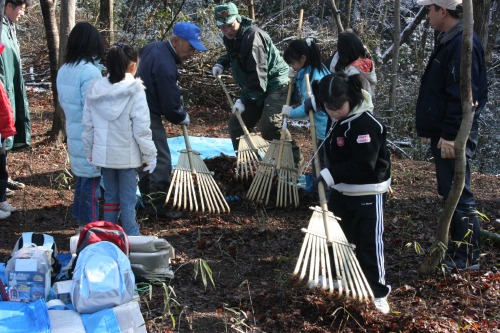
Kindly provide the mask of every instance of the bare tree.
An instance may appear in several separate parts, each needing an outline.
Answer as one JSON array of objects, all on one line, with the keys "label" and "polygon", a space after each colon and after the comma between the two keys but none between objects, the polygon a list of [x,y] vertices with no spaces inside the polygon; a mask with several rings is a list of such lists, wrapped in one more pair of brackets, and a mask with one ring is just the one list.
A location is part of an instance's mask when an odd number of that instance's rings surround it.
[{"label": "bare tree", "polygon": [[344,31],[340,16],[339,11],[336,4],[335,5],[335,0],[331,0],[331,4],[333,9],[333,13],[337,26],[338,33]]},{"label": "bare tree", "polygon": [[465,150],[466,144],[472,125],[475,108],[473,104],[473,100],[471,86],[471,71],[473,40],[473,17],[472,0],[463,0],[463,15],[464,27],[462,41],[460,72],[460,84],[462,111],[462,121],[455,142],[455,172],[452,186],[439,219],[437,231],[437,238],[433,245],[429,256],[424,259],[419,269],[423,273],[430,273],[435,269],[444,257],[447,247],[448,237],[450,224],[452,217],[465,184],[465,173],[466,163]]},{"label": "bare tree", "polygon": [[[400,45],[406,42],[416,28],[419,26],[423,19],[425,19],[427,12],[426,6],[422,6],[416,16],[409,25],[405,28],[401,34],[400,39]],[[385,52],[382,56],[381,60],[385,64],[390,58],[394,49],[394,44],[392,44]]]},{"label": "bare tree", "polygon": [[474,24],[474,30],[479,37],[480,40],[483,47],[486,49],[488,41],[488,24],[491,7],[491,0],[473,0]]},{"label": "bare tree", "polygon": [[490,62],[493,49],[496,44],[496,41],[498,34],[500,26],[500,1],[495,0],[493,7],[492,6],[493,11],[491,15],[491,26],[489,30],[488,42],[486,46],[482,46],[486,48],[485,58],[487,62]]},{"label": "bare tree", "polygon": [[400,0],[394,0],[394,37],[393,42],[394,48],[392,60],[391,73],[391,79],[390,94],[389,99],[390,109],[387,113],[387,118],[389,130],[389,137],[394,127],[394,115],[396,111],[396,95],[398,76],[398,65],[399,57],[400,37]]},{"label": "bare tree", "polygon": [[[56,108],[58,97],[56,82],[57,73],[58,69],[59,49],[59,37],[56,18],[55,14],[56,2],[53,0],[40,0],[41,11],[43,18],[47,41],[47,46],[49,55],[50,73],[52,93],[53,98],[54,108]],[[54,122],[53,124],[53,130],[54,128]],[[61,126],[58,123],[57,126]]]},{"label": "bare tree", "polygon": [[99,25],[106,49],[107,48],[114,43],[114,36],[113,29],[114,31],[113,16],[113,8],[114,0],[100,0],[99,23]]},{"label": "bare tree", "polygon": [[[75,24],[75,6],[76,0],[68,0],[64,1],[61,1],[60,15],[59,46],[58,70],[64,62],[68,37],[71,30]],[[66,137],[65,128],[65,114],[58,101],[59,100],[55,100],[55,104],[56,106],[51,130],[52,134],[52,138],[59,142],[64,142]]]}]

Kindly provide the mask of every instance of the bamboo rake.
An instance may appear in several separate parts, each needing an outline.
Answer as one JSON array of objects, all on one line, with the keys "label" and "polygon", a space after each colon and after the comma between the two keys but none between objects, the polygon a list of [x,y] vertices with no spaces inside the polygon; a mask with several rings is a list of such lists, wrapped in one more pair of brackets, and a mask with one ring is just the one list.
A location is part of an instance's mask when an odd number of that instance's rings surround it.
[{"label": "bamboo rake", "polygon": [[[228,204],[214,179],[212,174],[206,166],[200,156],[200,153],[192,150],[190,143],[186,125],[182,125],[183,134],[186,145],[186,149],[181,151],[166,198],[165,205],[167,204],[172,193],[173,195],[173,208],[178,209],[187,209],[191,211],[199,211],[198,200],[200,201],[200,206],[201,212],[205,212],[205,208],[208,212],[217,214],[224,213],[229,213],[230,209]],[[196,194],[195,186],[199,190]]]},{"label": "bamboo rake", "polygon": [[[241,179],[248,179],[255,174],[258,167],[261,156],[264,156],[268,150],[269,144],[266,140],[261,137],[259,133],[250,133],[245,125],[240,113],[237,109],[234,113],[244,133],[239,139],[237,155],[237,159],[236,178]],[[230,95],[220,75],[216,77],[224,91],[232,110],[234,104]]]},{"label": "bamboo rake", "polygon": [[[307,229],[303,228],[305,236],[292,277],[299,277],[295,284],[300,285],[309,269],[307,285],[311,288],[320,284],[323,291],[328,289],[330,297],[335,294],[339,297],[343,296],[360,300],[373,300],[373,293],[355,255],[355,246],[348,242],[335,216],[328,209],[323,183],[319,181],[318,186],[321,207],[311,207],[313,213]],[[314,120],[314,113],[311,109],[309,114],[313,151],[317,152],[316,130]],[[319,159],[317,157],[314,164],[317,175],[321,170]],[[309,78],[306,74],[306,84],[309,96]],[[333,257],[330,259],[330,246]],[[334,269],[330,266],[333,259]]]},{"label": "bamboo rake", "polygon": [[[291,143],[291,141],[286,139],[287,123],[287,118],[283,116],[283,123],[280,138],[280,140],[274,140],[270,143],[270,147],[260,163],[251,185],[246,195],[247,200],[268,204],[270,193],[274,181],[274,177],[277,173],[278,179],[276,207],[286,207],[290,205],[299,206],[298,186],[297,185],[300,172],[295,165]],[[286,104],[290,105],[294,85],[294,81],[292,78],[289,82]],[[303,20],[303,8],[299,13],[299,20],[297,36],[300,40]]]}]

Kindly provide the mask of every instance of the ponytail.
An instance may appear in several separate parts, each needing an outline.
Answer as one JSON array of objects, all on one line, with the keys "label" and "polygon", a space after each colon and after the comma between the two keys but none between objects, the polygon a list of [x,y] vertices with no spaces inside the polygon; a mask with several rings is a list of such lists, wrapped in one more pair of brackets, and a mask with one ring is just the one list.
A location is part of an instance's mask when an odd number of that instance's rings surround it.
[{"label": "ponytail", "polygon": [[106,57],[106,65],[108,72],[108,78],[109,82],[113,84],[121,81],[124,79],[129,65],[133,62],[137,63],[138,59],[138,55],[137,51],[129,45],[121,43],[117,43],[110,48]]},{"label": "ponytail", "polygon": [[351,110],[360,104],[361,104],[364,99],[362,91],[363,83],[361,75],[358,74],[349,76],[343,72],[338,72],[326,76],[320,81],[318,92],[320,103],[327,106],[330,109],[339,109],[347,101]]}]

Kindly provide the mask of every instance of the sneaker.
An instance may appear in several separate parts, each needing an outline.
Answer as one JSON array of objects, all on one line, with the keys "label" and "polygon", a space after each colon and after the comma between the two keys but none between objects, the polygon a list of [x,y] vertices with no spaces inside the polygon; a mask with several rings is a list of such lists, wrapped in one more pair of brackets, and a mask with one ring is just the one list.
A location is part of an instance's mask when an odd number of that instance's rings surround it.
[{"label": "sneaker", "polygon": [[[308,287],[310,288],[308,289],[314,289],[315,287],[322,288],[323,286],[323,276],[320,275],[317,280],[315,280],[311,281]],[[333,287],[335,290],[339,290],[339,281],[343,281],[341,280],[339,280],[333,279]],[[345,291],[347,289],[345,284],[346,283],[342,282],[342,286]],[[326,288],[327,291],[329,288],[329,284],[327,279]]]},{"label": "sneaker", "polygon": [[17,211],[17,209],[6,201],[2,202],[0,202],[0,210],[3,211],[11,213]]},{"label": "sneaker", "polygon": [[0,210],[0,220],[3,219],[8,218],[11,214],[10,212],[6,211]]},{"label": "sneaker", "polygon": [[10,197],[14,195],[15,193],[16,192],[8,188],[6,188],[6,197]]},{"label": "sneaker", "polygon": [[377,310],[383,314],[388,314],[390,311],[390,307],[389,305],[386,297],[381,297],[383,298],[375,298],[374,300],[374,304]]},{"label": "sneaker", "polygon": [[23,189],[25,188],[25,184],[20,182],[18,182],[12,179],[13,178],[8,178],[7,187],[8,188],[11,190],[16,190]]}]

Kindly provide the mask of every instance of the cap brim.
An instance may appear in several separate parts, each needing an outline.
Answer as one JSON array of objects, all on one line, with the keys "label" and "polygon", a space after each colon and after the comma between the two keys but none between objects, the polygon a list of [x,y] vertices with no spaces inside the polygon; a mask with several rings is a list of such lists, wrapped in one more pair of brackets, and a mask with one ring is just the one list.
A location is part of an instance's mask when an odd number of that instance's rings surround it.
[{"label": "cap brim", "polygon": [[417,4],[422,6],[431,5],[433,4],[433,1],[431,0],[417,0],[417,2],[416,0]]},{"label": "cap brim", "polygon": [[191,45],[194,48],[199,51],[207,51],[207,49],[200,41],[188,40]]},{"label": "cap brim", "polygon": [[234,15],[227,17],[227,19],[222,22],[223,21],[216,20],[217,27],[221,27],[233,24],[236,20],[237,19],[237,15]]}]

